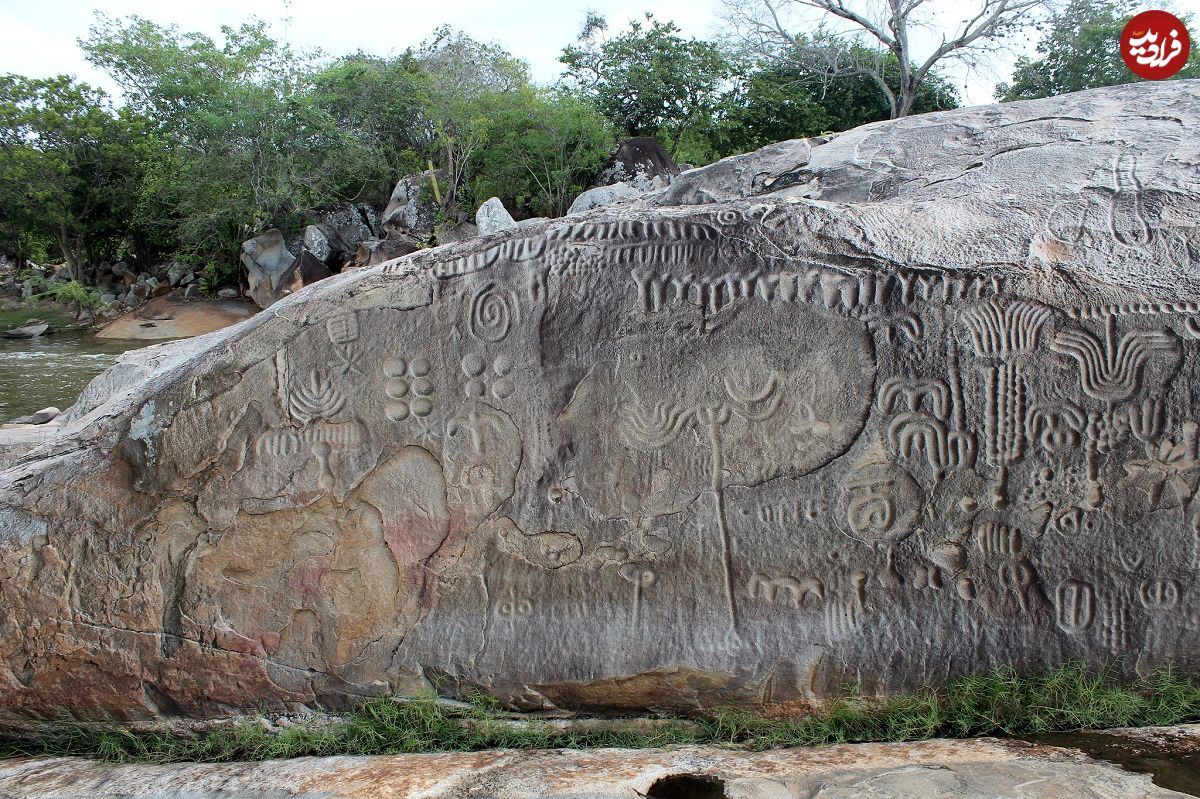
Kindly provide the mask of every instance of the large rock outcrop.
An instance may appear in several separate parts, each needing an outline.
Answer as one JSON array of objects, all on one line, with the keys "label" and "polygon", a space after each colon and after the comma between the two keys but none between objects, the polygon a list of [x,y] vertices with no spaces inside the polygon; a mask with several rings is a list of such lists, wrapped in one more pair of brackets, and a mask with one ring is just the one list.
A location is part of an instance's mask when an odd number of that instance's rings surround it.
[{"label": "large rock outcrop", "polygon": [[1074,658],[1141,671],[1166,663],[1200,672],[1200,506],[1200,279],[1200,86],[1185,81],[1113,88],[1039,101],[932,114],[860,128],[828,140],[791,142],[685,174],[638,202],[443,247],[315,283],[246,322],[196,341],[153,348],[94,383],[55,437],[0,475],[0,707],[11,713],[44,713],[56,705],[120,716],[217,715],[240,709],[344,705],[364,695],[434,686],[448,694],[484,689],[520,708],[685,709],[736,701],[804,708],[855,682],[872,695],[1008,663],[1026,669]]}]

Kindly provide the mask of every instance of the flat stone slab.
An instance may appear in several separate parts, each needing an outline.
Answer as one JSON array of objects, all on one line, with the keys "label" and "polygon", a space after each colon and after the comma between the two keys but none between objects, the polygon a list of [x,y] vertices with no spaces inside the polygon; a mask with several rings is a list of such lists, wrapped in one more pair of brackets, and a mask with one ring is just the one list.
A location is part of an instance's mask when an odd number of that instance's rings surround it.
[{"label": "flat stone slab", "polygon": [[465,797],[496,799],[642,799],[664,777],[689,775],[719,780],[728,799],[1060,799],[1163,799],[1187,795],[1154,786],[1148,776],[1131,774],[1068,750],[990,739],[963,741],[938,740],[904,744],[870,744],[791,749],[757,753],[705,748],[666,750],[619,750],[489,751],[481,753],[314,758],[256,763],[107,766],[78,758],[11,760],[0,764],[0,796],[16,799],[138,799],[283,799],[287,796],[308,799],[447,799]]}]

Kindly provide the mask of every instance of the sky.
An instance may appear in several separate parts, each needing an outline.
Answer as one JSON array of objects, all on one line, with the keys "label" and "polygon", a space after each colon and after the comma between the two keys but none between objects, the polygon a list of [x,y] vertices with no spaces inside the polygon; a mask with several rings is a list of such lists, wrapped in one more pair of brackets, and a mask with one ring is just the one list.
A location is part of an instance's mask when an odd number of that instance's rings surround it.
[{"label": "sky", "polygon": [[[236,25],[253,15],[273,23],[275,35],[303,48],[319,48],[333,55],[361,50],[380,55],[397,54],[427,38],[434,28],[445,23],[481,40],[498,42],[513,54],[529,62],[534,79],[547,84],[559,76],[562,65],[556,62],[562,48],[576,38],[587,10],[600,11],[616,29],[650,9],[659,19],[675,21],[688,37],[715,38],[724,33],[717,0],[505,0],[446,0],[442,3],[410,0],[200,0],[196,1],[125,0],[0,0],[0,71],[39,76],[67,73],[114,92],[114,84],[84,61],[75,39],[86,35],[96,9],[116,18],[133,14],[217,37],[221,24]],[[995,59],[990,68],[971,72],[952,66],[947,71],[967,105],[991,102],[994,84],[1009,78],[1016,55],[1032,51],[1032,41],[1017,40],[1013,52]],[[1200,0],[1173,0],[1171,9],[1200,16]],[[953,9],[962,0],[938,0],[937,5]]]}]

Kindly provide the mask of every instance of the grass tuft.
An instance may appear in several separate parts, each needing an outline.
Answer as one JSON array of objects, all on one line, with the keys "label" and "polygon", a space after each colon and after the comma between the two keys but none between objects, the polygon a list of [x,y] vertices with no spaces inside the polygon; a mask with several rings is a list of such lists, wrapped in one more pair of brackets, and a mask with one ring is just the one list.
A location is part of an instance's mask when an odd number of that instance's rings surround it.
[{"label": "grass tuft", "polygon": [[250,720],[200,733],[135,732],[111,723],[93,722],[67,716],[39,727],[36,734],[0,731],[0,757],[82,755],[110,762],[229,762],[306,756],[361,755],[504,749],[621,747],[640,748],[693,744],[734,745],[757,749],[853,742],[906,741],[938,737],[1016,736],[1065,731],[1163,725],[1200,721],[1200,685],[1167,668],[1129,685],[1120,681],[1111,669],[1094,670],[1081,663],[1070,663],[1040,675],[1024,676],[1009,668],[955,680],[940,689],[924,689],[901,697],[871,701],[850,692],[826,706],[819,714],[789,719],[765,719],[742,708],[726,708],[696,720],[573,722],[519,719],[504,713],[495,698],[473,695],[467,703],[447,704],[431,695],[413,698],[378,698],[365,702],[338,721],[317,726],[273,726],[262,720]]}]

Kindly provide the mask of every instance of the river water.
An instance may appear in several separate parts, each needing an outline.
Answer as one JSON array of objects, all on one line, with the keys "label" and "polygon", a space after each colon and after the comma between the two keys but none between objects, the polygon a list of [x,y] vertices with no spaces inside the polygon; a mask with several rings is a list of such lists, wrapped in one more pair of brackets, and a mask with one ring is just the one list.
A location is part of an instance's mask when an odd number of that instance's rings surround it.
[{"label": "river water", "polygon": [[49,406],[55,406],[63,410],[75,402],[83,389],[95,376],[113,364],[121,353],[157,342],[104,339],[79,331],[63,331],[33,339],[0,339],[0,421],[9,421],[15,417],[29,414]]}]

